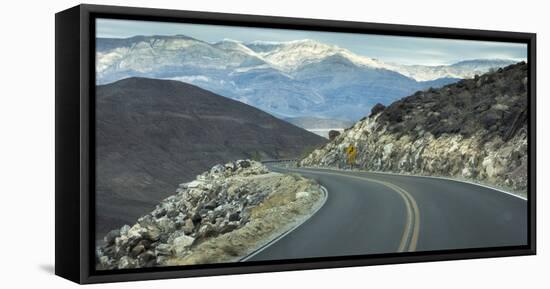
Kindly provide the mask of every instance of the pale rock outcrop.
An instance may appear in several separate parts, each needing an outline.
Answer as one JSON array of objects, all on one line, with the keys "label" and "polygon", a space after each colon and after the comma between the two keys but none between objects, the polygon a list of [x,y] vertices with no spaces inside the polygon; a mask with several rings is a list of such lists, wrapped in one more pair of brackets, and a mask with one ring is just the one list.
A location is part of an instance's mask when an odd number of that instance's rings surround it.
[{"label": "pale rock outcrop", "polygon": [[527,63],[519,63],[497,71],[449,85],[437,90],[433,89],[422,91],[398,101],[386,108],[378,106],[375,111],[323,147],[314,151],[298,163],[302,166],[347,168],[345,149],[350,145],[357,147],[356,167],[366,170],[448,177],[470,180],[504,188],[525,195],[527,188],[528,145],[527,140]]}]

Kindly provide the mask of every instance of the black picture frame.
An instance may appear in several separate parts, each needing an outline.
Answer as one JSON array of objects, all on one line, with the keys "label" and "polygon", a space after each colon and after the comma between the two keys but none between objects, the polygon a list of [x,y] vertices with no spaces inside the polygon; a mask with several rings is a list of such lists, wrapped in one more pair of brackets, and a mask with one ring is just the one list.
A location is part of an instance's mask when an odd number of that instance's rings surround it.
[{"label": "black picture frame", "polygon": [[[536,254],[536,52],[536,33],[524,33],[448,28],[309,19],[217,13],[93,5],[84,4],[57,13],[55,17],[55,129],[56,190],[55,197],[55,274],[78,283],[93,283],[234,274],[389,264],[526,255]],[[136,269],[128,269],[99,272],[95,270],[94,233],[95,128],[94,124],[95,66],[95,33],[94,18],[107,18],[212,24],[258,27],[392,35],[512,42],[528,44],[528,82],[529,92],[528,107],[529,117],[528,146],[529,158],[528,177],[528,245],[524,246],[403,253],[346,257],[332,257],[308,259],[253,262]]]}]

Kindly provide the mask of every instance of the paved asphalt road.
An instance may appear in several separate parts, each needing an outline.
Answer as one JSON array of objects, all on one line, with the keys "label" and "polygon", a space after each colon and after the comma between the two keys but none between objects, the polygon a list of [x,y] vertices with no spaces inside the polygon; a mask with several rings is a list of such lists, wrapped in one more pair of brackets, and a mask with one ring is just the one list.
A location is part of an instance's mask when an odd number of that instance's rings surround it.
[{"label": "paved asphalt road", "polygon": [[288,169],[272,166],[273,171],[292,173],[298,173],[306,177],[315,179],[328,190],[328,198],[325,204],[319,211],[303,224],[290,233],[245,260],[249,261],[371,254],[381,253],[506,246],[527,244],[527,201],[489,188],[472,184],[442,179],[360,172],[319,169]]}]

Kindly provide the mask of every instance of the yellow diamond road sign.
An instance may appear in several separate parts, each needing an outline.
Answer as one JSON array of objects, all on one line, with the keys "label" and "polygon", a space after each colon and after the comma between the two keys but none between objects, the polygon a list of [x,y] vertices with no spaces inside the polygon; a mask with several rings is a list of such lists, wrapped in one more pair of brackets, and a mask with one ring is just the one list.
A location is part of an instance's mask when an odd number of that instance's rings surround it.
[{"label": "yellow diamond road sign", "polygon": [[356,148],[352,145],[348,146],[348,147],[346,151],[348,155],[352,155],[356,153]]},{"label": "yellow diamond road sign", "polygon": [[357,152],[357,150],[355,146],[351,145],[349,145],[346,150],[347,156],[347,161],[349,165],[353,166],[355,163],[355,159]]}]

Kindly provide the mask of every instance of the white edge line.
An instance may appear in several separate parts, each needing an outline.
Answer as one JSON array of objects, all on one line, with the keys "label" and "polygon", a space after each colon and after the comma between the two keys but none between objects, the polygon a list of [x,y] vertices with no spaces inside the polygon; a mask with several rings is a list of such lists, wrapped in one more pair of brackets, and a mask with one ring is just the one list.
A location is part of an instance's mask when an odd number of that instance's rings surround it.
[{"label": "white edge line", "polygon": [[[405,176],[417,177],[426,178],[440,179],[458,182],[465,183],[490,189],[496,191],[527,201],[528,200],[527,198],[520,195],[505,191],[501,189],[487,185],[473,182],[472,181],[456,179],[451,178],[447,177],[433,176],[411,175],[402,174],[386,172],[380,172],[372,171],[369,173],[375,173],[392,175]],[[368,172],[370,171],[365,171]]]},{"label": "white edge line", "polygon": [[481,184],[470,181],[450,178],[449,177],[433,176],[416,175],[410,174],[402,174],[390,172],[374,171],[360,171],[346,170],[334,168],[312,167],[308,168],[315,169],[324,169],[337,171],[350,172],[362,172],[378,174],[383,174],[401,176],[415,177],[426,178],[440,179],[458,182],[465,183],[482,187],[486,188],[506,194],[523,200],[528,201],[526,197],[521,196],[517,194],[511,193],[498,188],[493,187],[488,185]]},{"label": "white edge line", "polygon": [[256,255],[268,248],[270,246],[286,236],[302,225],[317,213],[325,204],[328,198],[328,192],[326,188],[324,186],[320,185],[322,192],[323,190],[324,199],[321,205],[316,208],[310,216],[297,223],[296,225],[270,241],[254,251],[248,255],[240,259],[239,262],[242,262],[247,261],[254,257]]}]

